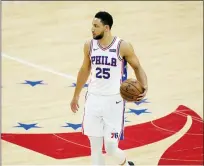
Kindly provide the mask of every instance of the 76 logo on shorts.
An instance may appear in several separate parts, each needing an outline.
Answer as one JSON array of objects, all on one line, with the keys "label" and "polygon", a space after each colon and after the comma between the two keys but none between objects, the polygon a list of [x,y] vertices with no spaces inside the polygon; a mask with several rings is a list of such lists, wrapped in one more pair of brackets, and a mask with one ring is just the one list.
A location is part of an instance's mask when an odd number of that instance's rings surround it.
[{"label": "76 logo on shorts", "polygon": [[119,139],[117,138],[119,137],[118,133],[111,133],[111,138]]}]

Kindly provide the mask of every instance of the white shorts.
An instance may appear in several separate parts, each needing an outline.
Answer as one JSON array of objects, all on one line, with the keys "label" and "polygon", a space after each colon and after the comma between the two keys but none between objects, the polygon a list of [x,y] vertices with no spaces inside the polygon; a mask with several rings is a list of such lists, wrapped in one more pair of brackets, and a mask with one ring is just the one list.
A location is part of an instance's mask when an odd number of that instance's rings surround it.
[{"label": "white shorts", "polygon": [[119,93],[118,95],[104,96],[91,94],[87,94],[85,104],[84,114],[82,126],[82,133],[88,136],[103,137],[106,139],[114,139],[118,141],[121,137],[122,132],[123,134],[124,124],[124,117],[125,105],[124,101],[120,95]]}]

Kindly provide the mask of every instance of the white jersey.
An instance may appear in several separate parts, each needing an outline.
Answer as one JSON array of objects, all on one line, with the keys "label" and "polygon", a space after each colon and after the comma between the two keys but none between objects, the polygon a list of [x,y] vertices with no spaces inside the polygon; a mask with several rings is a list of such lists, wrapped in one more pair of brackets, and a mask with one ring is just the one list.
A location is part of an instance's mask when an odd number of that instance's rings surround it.
[{"label": "white jersey", "polygon": [[127,79],[127,68],[126,70],[127,65],[126,61],[120,56],[120,51],[119,53],[120,45],[122,40],[115,36],[112,42],[108,47],[104,48],[99,44],[98,40],[94,40],[94,39],[91,40],[90,49],[90,54],[89,52],[91,63],[91,73],[90,80],[88,88],[88,93],[96,94],[101,95],[112,95],[119,94],[120,92],[120,86],[123,80]]}]

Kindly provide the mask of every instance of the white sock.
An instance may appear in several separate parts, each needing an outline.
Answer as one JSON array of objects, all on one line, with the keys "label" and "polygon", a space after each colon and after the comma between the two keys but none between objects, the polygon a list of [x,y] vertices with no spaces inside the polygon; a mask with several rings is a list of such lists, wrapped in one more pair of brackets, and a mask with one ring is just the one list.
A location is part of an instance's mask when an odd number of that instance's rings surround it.
[{"label": "white sock", "polygon": [[91,148],[91,152],[92,164],[95,166],[102,165],[104,166],[105,164],[104,156],[103,155],[102,151],[103,141],[103,137],[89,137]]},{"label": "white sock", "polygon": [[[115,160],[118,165],[119,165],[123,164],[126,159],[126,155],[125,155],[124,151],[118,148],[118,142],[114,141],[105,140],[105,147],[107,154],[112,156],[112,158],[113,156]],[[126,164],[127,163],[128,165],[127,160],[125,164],[123,165],[126,166]]]}]

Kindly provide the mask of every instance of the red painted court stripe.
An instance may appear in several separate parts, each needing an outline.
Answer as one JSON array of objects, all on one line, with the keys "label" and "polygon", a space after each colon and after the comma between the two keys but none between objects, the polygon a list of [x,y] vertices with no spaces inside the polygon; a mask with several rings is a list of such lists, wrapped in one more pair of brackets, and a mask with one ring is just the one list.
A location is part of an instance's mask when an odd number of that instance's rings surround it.
[{"label": "red painted court stripe", "polygon": [[[76,132],[74,133],[62,133],[57,135],[68,141],[65,141],[58,138],[52,134],[15,134],[3,133],[1,136],[3,141],[4,140],[20,146],[53,158],[60,159],[72,158],[76,157],[89,156],[90,154],[90,149],[83,146],[89,147],[89,139],[80,132]],[[182,129],[186,122],[187,118],[183,116],[179,115],[175,111],[170,114],[166,116],[159,119],[153,121],[153,123],[165,129],[175,131],[173,132],[168,132],[157,128],[150,122],[129,126],[125,127],[125,139],[119,142],[119,147],[122,149],[129,149],[153,143],[167,138]],[[185,165],[194,164],[192,165],[203,164],[203,123],[193,119],[193,123],[191,127],[187,133],[179,140],[166,150],[159,161],[159,165],[179,165],[177,164]],[[186,109],[185,113],[194,117],[201,119],[194,111],[184,106],[179,106],[177,110]],[[189,133],[200,134],[196,136]],[[199,146],[201,148],[194,149]],[[12,152],[10,155],[12,159]],[[74,144],[70,142],[76,142]]]},{"label": "red painted court stripe", "polygon": [[[186,116],[182,118],[184,119],[188,116],[186,115],[190,115],[193,117],[196,117],[196,120],[193,118],[193,122],[191,127],[183,137],[181,138],[166,150],[159,161],[159,165],[199,165],[204,163],[203,158],[203,139],[204,141],[203,134],[203,125],[204,125],[203,121],[198,114],[184,106],[180,106],[177,110],[177,112],[184,110],[186,110],[185,112]],[[174,130],[175,130],[175,127],[169,129]],[[178,116],[182,116],[180,115],[178,114]]]}]

